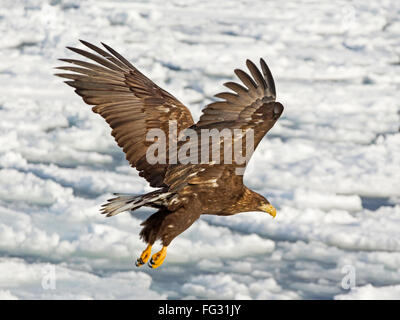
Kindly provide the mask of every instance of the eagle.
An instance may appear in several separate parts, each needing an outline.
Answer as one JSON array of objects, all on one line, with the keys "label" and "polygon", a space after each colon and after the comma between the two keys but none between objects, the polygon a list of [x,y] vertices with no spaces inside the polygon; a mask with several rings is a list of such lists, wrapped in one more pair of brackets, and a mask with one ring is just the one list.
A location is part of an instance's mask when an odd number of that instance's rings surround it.
[{"label": "eagle", "polygon": [[[129,163],[156,190],[140,195],[114,193],[114,198],[110,199],[102,206],[101,213],[109,217],[125,211],[131,212],[141,207],[150,207],[158,210],[141,223],[142,229],[139,237],[148,245],[136,261],[138,268],[146,263],[152,268],[157,268],[165,261],[168,247],[172,240],[186,230],[202,215],[230,216],[243,212],[265,212],[275,218],[276,210],[265,197],[249,189],[243,182],[243,174],[247,163],[226,155],[236,150],[233,145],[241,138],[242,142],[238,149],[248,160],[261,140],[274,125],[283,112],[284,106],[276,100],[276,93],[274,81],[270,70],[264,60],[260,59],[261,70],[250,60],[245,61],[251,75],[240,69],[233,70],[242,83],[228,82],[223,84],[231,91],[215,94],[218,99],[205,107],[198,122],[194,123],[191,113],[187,107],[172,95],[157,85],[111,47],[103,43],[101,48],[85,41],[79,41],[90,50],[71,47],[66,47],[87,59],[82,60],[70,59],[59,59],[69,65],[57,67],[61,72],[54,75],[68,79],[64,82],[73,88],[86,104],[93,106],[92,111],[102,116],[112,129],[111,133],[117,143],[123,150]],[[175,153],[186,145],[183,154],[187,155],[187,151],[202,150],[223,151],[218,162],[205,157],[202,161],[170,161],[175,149]],[[166,134],[164,161],[149,161],[148,152],[160,138],[149,140],[148,133],[155,129],[161,130]],[[231,140],[218,138],[204,148],[204,140],[199,144],[199,139],[188,139],[187,131],[198,134],[209,131],[219,132],[224,129],[235,130],[242,134],[231,136]],[[151,255],[152,245],[159,240],[162,245],[161,250]],[[252,138],[252,148],[248,148],[242,141],[248,137]],[[195,155],[183,159],[197,160],[199,156]],[[175,124],[175,136],[170,129],[171,123]],[[156,157],[162,155],[159,149],[152,154]]]}]

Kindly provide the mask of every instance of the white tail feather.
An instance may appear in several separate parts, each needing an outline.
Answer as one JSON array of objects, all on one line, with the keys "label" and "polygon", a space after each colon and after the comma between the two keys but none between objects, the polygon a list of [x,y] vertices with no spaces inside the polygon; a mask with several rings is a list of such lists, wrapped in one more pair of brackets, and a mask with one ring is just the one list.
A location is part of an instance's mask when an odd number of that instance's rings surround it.
[{"label": "white tail feather", "polygon": [[134,195],[113,193],[116,197],[108,200],[107,199],[108,203],[102,205],[101,213],[107,215],[107,217],[113,216],[119,213],[126,211],[134,210],[146,204],[155,202],[158,200],[162,200],[168,197],[171,193],[163,193],[158,190],[144,195]]},{"label": "white tail feather", "polygon": [[119,213],[135,209],[143,205],[142,195],[137,195],[119,194],[113,194],[118,197],[111,199],[109,199],[107,203],[102,206],[101,213],[107,215],[107,217],[113,216]]}]

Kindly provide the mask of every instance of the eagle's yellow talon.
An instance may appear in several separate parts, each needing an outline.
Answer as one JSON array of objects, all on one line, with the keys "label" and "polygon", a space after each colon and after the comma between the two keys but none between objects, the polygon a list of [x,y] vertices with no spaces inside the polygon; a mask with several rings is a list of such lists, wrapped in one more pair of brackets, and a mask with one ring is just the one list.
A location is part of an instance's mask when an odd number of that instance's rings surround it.
[{"label": "eagle's yellow talon", "polygon": [[150,245],[148,245],[144,251],[142,253],[140,257],[141,258],[138,258],[135,264],[138,268],[139,267],[145,264],[149,259],[151,254],[151,250],[152,246]]},{"label": "eagle's yellow talon", "polygon": [[157,268],[162,265],[166,257],[167,246],[163,246],[161,250],[153,255],[149,263],[148,262],[149,267],[153,268]]}]

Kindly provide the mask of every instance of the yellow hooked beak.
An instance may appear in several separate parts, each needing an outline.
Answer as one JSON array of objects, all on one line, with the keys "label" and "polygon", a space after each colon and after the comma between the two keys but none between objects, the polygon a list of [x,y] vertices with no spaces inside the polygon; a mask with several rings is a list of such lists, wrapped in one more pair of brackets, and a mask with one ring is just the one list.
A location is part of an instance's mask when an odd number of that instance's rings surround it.
[{"label": "yellow hooked beak", "polygon": [[267,205],[262,205],[260,208],[260,210],[266,212],[272,216],[274,219],[276,215],[276,208],[273,206],[269,204]]}]

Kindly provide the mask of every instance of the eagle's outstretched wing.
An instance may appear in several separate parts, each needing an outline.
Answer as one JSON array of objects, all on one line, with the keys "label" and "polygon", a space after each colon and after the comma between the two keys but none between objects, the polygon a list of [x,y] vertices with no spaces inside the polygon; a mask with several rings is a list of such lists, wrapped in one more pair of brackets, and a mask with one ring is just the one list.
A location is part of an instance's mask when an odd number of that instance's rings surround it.
[{"label": "eagle's outstretched wing", "polygon": [[[265,134],[270,130],[283,111],[283,106],[279,103],[275,103],[276,95],[275,84],[271,72],[263,59],[260,59],[262,74],[252,61],[247,60],[246,64],[252,76],[251,78],[244,70],[235,69],[234,72],[246,87],[234,82],[228,82],[223,85],[235,92],[222,92],[214,96],[224,100],[211,103],[203,109],[203,114],[196,126],[201,127],[205,126],[210,127],[214,124],[221,127],[221,122],[225,123],[228,128],[233,127],[252,128],[255,132],[255,138],[254,145],[256,147]],[[271,109],[274,112],[270,113]]]},{"label": "eagle's outstretched wing", "polygon": [[163,130],[167,136],[166,142],[168,147],[168,137],[169,121],[176,121],[178,133],[193,124],[193,120],[189,110],[173,96],[155,84],[113,49],[103,43],[106,51],[85,41],[80,40],[84,45],[93,50],[96,54],[81,49],[68,47],[69,49],[97,63],[88,62],[70,59],[59,59],[76,66],[65,66],[57,68],[70,71],[74,73],[57,73],[58,76],[69,79],[66,83],[75,88],[75,92],[82,97],[87,104],[96,106],[91,109],[102,116],[109,124],[112,129],[112,134],[119,145],[126,154],[126,158],[140,173],[153,187],[159,187],[163,185],[167,164],[149,164],[146,158],[146,152],[150,144],[146,139],[146,135],[150,129],[155,128]]},{"label": "eagle's outstretched wing", "polygon": [[[283,112],[283,106],[279,102],[275,102],[276,94],[274,81],[271,73],[265,61],[260,59],[262,74],[251,60],[245,61],[252,77],[238,68],[234,71],[245,86],[232,82],[223,84],[236,93],[224,92],[215,96],[224,100],[213,102],[203,109],[203,114],[194,128],[199,136],[202,129],[216,129],[220,131],[227,129],[244,131],[242,138],[242,155],[246,155],[247,159],[246,163],[236,163],[233,154],[231,164],[224,156],[224,141],[220,138],[220,160],[218,164],[212,162],[195,164],[180,164],[172,165],[168,168],[165,180],[166,184],[170,186],[170,190],[175,190],[182,194],[185,194],[185,186],[192,185],[203,186],[207,188],[214,187],[220,188],[227,183],[221,183],[221,179],[230,180],[237,184],[241,183],[245,167],[252,153],[265,135],[273,126]],[[245,141],[249,128],[252,132],[253,138],[253,149],[247,154]],[[200,155],[202,146],[198,142]]]}]

